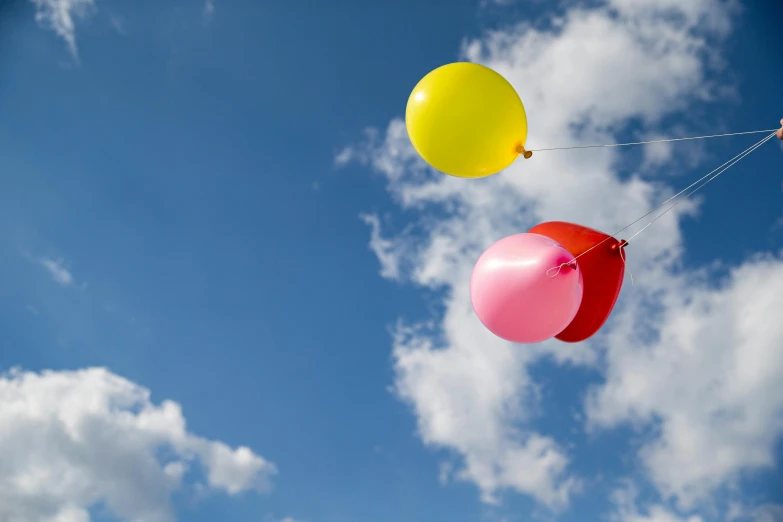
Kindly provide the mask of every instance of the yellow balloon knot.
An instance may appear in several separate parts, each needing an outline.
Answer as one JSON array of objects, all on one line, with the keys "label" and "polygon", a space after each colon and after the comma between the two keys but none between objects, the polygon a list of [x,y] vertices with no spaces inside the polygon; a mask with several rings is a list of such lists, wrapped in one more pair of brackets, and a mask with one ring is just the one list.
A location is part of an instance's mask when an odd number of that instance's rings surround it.
[{"label": "yellow balloon knot", "polygon": [[522,144],[517,147],[517,153],[521,154],[526,159],[528,159],[532,157],[533,153],[532,151],[527,151]]}]

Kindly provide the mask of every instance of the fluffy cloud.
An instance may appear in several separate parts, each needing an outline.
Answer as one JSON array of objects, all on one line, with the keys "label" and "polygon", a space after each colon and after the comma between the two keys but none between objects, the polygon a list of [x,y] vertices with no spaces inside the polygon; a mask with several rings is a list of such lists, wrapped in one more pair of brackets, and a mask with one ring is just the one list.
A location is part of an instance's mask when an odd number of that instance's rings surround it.
[{"label": "fluffy cloud", "polygon": [[783,258],[770,255],[756,258],[737,268],[718,286],[689,282],[685,276],[669,278],[665,305],[655,325],[656,335],[650,338],[633,336],[633,324],[640,319],[628,310],[622,315],[607,353],[608,363],[606,384],[591,394],[588,404],[589,417],[595,425],[610,426],[627,421],[644,425],[657,423],[660,435],[641,449],[641,458],[655,484],[664,495],[676,497],[685,508],[738,478],[741,471],[775,467],[774,446],[783,429],[783,324],[774,318],[783,316]]},{"label": "fluffy cloud", "polygon": [[89,509],[101,502],[121,520],[144,520],[150,522],[170,522],[174,520],[169,499],[172,493],[183,486],[184,476],[197,465],[204,471],[206,487],[233,495],[245,491],[266,489],[275,466],[245,447],[231,448],[221,442],[207,440],[188,432],[180,406],[170,400],[154,406],[149,391],[104,369],[92,368],[78,371],[31,373],[14,371],[0,378],[0,520],[19,522],[90,522]]},{"label": "fluffy cloud", "polygon": [[[772,283],[783,267],[779,257],[759,258],[736,270],[721,286],[709,286],[707,274],[683,272],[680,221],[698,210],[697,202],[686,201],[649,228],[629,249],[629,265],[636,277],[634,287],[627,287],[609,324],[594,340],[574,346],[553,342],[518,347],[495,338],[480,325],[472,311],[468,292],[471,267],[483,249],[498,239],[544,220],[569,220],[611,232],[644,214],[674,192],[654,176],[657,167],[670,164],[678,155],[668,148],[647,151],[645,175],[620,176],[621,151],[612,148],[539,153],[490,178],[467,181],[430,172],[411,148],[402,120],[393,120],[384,133],[368,129],[363,142],[339,152],[336,163],[361,162],[383,175],[391,196],[414,221],[403,231],[384,234],[378,217],[364,218],[372,227],[371,247],[377,252],[385,278],[404,279],[443,295],[444,314],[431,323],[399,326],[393,347],[398,395],[413,407],[424,443],[452,450],[461,460],[454,477],[477,484],[485,501],[493,502],[504,489],[528,494],[553,507],[565,505],[581,482],[568,469],[569,455],[554,439],[531,429],[538,385],[527,369],[543,355],[570,364],[593,365],[605,374],[606,382],[591,392],[587,410],[590,428],[608,428],[628,421],[643,429],[659,423],[662,431],[640,450],[640,460],[662,496],[675,496],[685,510],[736,478],[739,473],[772,465],[772,445],[781,432],[783,357],[773,348],[783,345],[783,330],[772,321],[781,314],[779,283]],[[708,81],[710,69],[721,67],[719,40],[727,37],[738,9],[734,2],[703,0],[691,2],[614,0],[594,8],[575,7],[551,19],[546,27],[522,26],[490,32],[463,45],[464,58],[491,66],[511,81],[526,104],[530,125],[529,148],[616,142],[615,132],[637,124],[641,138],[662,132],[661,122],[692,104],[708,103],[726,91]],[[654,509],[646,515],[627,514],[634,521],[682,520],[677,514]]]}]

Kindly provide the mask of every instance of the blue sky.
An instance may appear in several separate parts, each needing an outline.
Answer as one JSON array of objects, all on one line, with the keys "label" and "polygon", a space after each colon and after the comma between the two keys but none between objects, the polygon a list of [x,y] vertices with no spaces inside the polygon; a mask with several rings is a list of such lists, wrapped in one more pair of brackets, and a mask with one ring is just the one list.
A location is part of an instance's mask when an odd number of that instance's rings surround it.
[{"label": "blue sky", "polygon": [[[783,115],[780,9],[752,1],[738,11],[719,0],[704,0],[681,7],[670,1],[561,3],[398,2],[386,5],[347,1],[317,7],[293,2],[157,2],[141,7],[118,1],[43,0],[8,4],[0,14],[0,234],[0,368],[10,372],[0,383],[0,454],[17,464],[0,470],[0,515],[23,521],[143,520],[305,522],[616,520],[623,522],[778,521],[783,511],[780,436],[783,432],[783,333],[780,329],[783,229],[782,149],[775,139],[705,188],[697,205],[682,205],[644,233],[630,253],[635,285],[627,281],[617,312],[600,337],[579,345],[513,346],[491,337],[471,315],[464,281],[478,253],[497,239],[546,220],[570,220],[609,230],[627,223],[764,136],[758,135],[624,151],[541,153],[490,179],[464,181],[423,170],[399,126],[408,94],[420,77],[441,64],[468,58],[495,67],[515,84],[531,117],[531,148],[773,128]],[[114,466],[84,462],[84,451],[119,459]],[[48,435],[62,428],[71,445],[57,446]],[[167,399],[182,406],[181,417],[162,406]],[[169,462],[184,463],[189,471],[179,476]],[[52,14],[70,13],[74,28]],[[253,459],[232,450],[249,446]]]}]

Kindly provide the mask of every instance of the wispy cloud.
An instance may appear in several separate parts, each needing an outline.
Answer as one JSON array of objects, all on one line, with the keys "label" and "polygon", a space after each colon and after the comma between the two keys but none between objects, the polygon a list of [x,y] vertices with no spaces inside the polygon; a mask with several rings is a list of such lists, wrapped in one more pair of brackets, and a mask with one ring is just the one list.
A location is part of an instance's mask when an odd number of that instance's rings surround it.
[{"label": "wispy cloud", "polygon": [[95,7],[94,0],[28,0],[35,5],[36,11],[35,18],[40,25],[54,30],[56,34],[64,40],[72,57],[78,61],[78,50],[75,33],[75,20],[86,16],[93,12]]},{"label": "wispy cloud", "polygon": [[207,23],[212,19],[214,13],[215,7],[214,0],[205,0],[202,13],[203,13],[204,18]]},{"label": "wispy cloud", "polygon": [[63,266],[64,260],[60,259],[55,260],[47,258],[37,260],[37,262],[46,269],[54,281],[63,286],[71,286],[74,282],[74,278],[71,272]]},{"label": "wispy cloud", "polygon": [[399,265],[400,257],[398,253],[394,250],[396,246],[394,242],[384,238],[381,233],[380,221],[377,215],[371,214],[362,214],[361,219],[371,227],[371,233],[370,248],[376,255],[381,265],[381,276],[393,280],[399,279],[400,275]]},{"label": "wispy cloud", "polygon": [[115,14],[110,14],[110,23],[116,32],[122,36],[127,36],[128,33],[124,22],[123,18]]},{"label": "wispy cloud", "polygon": [[[55,282],[64,287],[75,286],[76,280],[63,258],[38,257],[31,254],[24,249],[21,253],[23,257],[33,264],[43,267]],[[87,285],[85,281],[80,284],[81,289],[86,289]]]}]

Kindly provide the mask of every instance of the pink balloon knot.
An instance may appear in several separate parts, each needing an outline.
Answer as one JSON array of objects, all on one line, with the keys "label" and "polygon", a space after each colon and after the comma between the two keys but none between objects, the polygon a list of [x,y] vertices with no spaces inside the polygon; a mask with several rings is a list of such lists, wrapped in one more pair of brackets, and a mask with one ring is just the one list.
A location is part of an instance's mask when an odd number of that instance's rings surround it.
[{"label": "pink balloon knot", "polygon": [[[548,277],[552,278],[556,277],[563,269],[571,268],[569,269],[576,269],[576,259],[565,263],[563,263],[558,266],[550,268],[546,273]],[[553,270],[557,271],[552,274],[549,273]]]}]

